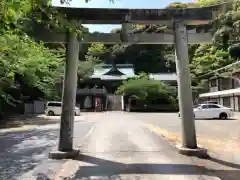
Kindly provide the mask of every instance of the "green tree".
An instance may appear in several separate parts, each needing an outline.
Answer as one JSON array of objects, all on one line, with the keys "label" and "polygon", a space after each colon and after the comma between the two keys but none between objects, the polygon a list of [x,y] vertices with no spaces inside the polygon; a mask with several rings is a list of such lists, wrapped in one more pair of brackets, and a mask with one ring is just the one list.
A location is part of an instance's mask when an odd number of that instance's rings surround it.
[{"label": "green tree", "polygon": [[[219,12],[216,18],[213,22],[213,32],[214,34],[213,39],[213,43],[208,45],[200,45],[194,48],[190,57],[191,65],[191,70],[194,77],[200,76],[207,73],[211,72],[211,71],[222,67],[232,63],[239,59],[240,55],[238,51],[240,48],[239,43],[238,45],[240,35],[239,26],[240,19],[239,12],[239,0],[229,2],[224,10]],[[200,6],[204,6],[211,5],[226,2],[222,0],[201,0],[196,3]],[[238,66],[234,68],[239,68]]]},{"label": "green tree", "polygon": [[[5,32],[0,38],[0,42],[1,46],[0,51],[1,57],[0,62],[1,74],[1,78],[6,82],[1,91],[3,92],[5,88],[15,85],[16,81],[17,80],[22,82],[30,87],[35,87],[44,93],[46,97],[55,97],[56,93],[55,85],[60,81],[60,78],[63,72],[64,62],[64,51],[62,50],[51,52],[51,50],[43,46],[43,44],[38,44],[32,40],[27,36],[20,36],[16,34],[9,32]],[[21,79],[15,79],[16,75]]]},{"label": "green tree", "polygon": [[133,96],[138,100],[147,104],[148,104],[157,99],[161,99],[163,103],[171,104],[175,104],[176,102],[176,91],[171,87],[163,82],[151,79],[150,78],[146,73],[142,73],[138,75],[140,76],[124,81],[122,85],[118,87],[117,93],[119,94],[123,94],[127,96]]},{"label": "green tree", "polygon": [[78,69],[78,76],[82,82],[85,78],[87,78],[91,75],[92,75],[94,68],[96,65],[102,63],[108,55],[108,48],[104,46],[106,45],[99,43],[95,43],[97,44],[91,44],[88,48],[87,53],[86,53],[84,58],[80,59]]}]

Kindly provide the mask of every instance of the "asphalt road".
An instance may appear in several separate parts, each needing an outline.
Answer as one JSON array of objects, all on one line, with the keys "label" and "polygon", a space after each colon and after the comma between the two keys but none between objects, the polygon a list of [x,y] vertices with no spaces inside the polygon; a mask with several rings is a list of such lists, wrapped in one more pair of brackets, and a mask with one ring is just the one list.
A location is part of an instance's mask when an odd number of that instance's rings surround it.
[{"label": "asphalt road", "polygon": [[85,180],[89,179],[114,180],[171,180],[175,179],[182,180],[216,180],[219,178],[208,175],[207,169],[194,163],[193,159],[189,157],[183,156],[177,153],[175,148],[170,145],[168,141],[152,132],[144,126],[143,122],[134,119],[132,114],[117,112],[110,112],[108,113],[99,113],[98,118],[100,121],[96,124],[91,132],[84,141],[80,156],[73,160],[69,160],[64,167],[64,173],[61,174],[61,177],[71,180]]},{"label": "asphalt road", "polygon": [[[220,173],[223,180],[239,179],[240,173],[239,169],[240,159],[240,129],[239,131],[240,123],[240,113],[235,112],[235,119],[220,120],[216,119],[209,119],[205,120],[197,119],[195,121],[197,140],[199,145],[207,149],[210,156],[215,160],[207,162],[207,166],[212,168],[219,169],[219,168],[226,169],[232,169],[231,171]],[[177,143],[181,143],[182,135],[181,125],[181,121],[178,117],[176,113],[128,113],[133,119],[142,122],[153,125],[156,129],[157,133],[165,136],[172,141]],[[234,168],[238,167],[237,170]],[[206,162],[203,163],[206,165]],[[227,178],[224,176],[228,176]]]},{"label": "asphalt road", "polygon": [[[239,128],[240,124],[239,113],[236,113],[235,119],[220,120],[216,119],[195,119],[195,123],[196,131],[197,135],[203,136],[203,135],[209,138],[226,139],[233,137],[240,138],[240,133]],[[166,129],[172,132],[181,133],[181,121],[177,114],[178,113],[130,113],[128,114],[132,116],[132,119],[138,120],[147,123],[155,125],[161,128]]]},{"label": "asphalt road", "polygon": [[[4,135],[0,135],[0,180],[34,180],[37,178],[31,178],[34,171],[40,164],[44,166],[44,162],[48,160],[48,154],[51,150],[56,148],[58,144],[59,130],[59,126],[60,125],[56,124],[49,125],[39,126],[34,130],[28,132],[24,132],[10,133]],[[90,130],[94,123],[90,121],[80,121],[75,123],[75,131],[74,136],[77,137],[78,144],[83,138]]]},{"label": "asphalt road", "polygon": [[[100,179],[105,180],[135,179],[139,180],[144,179],[170,179],[207,180],[212,179],[217,180],[218,178],[208,176],[208,169],[198,166],[191,158],[179,155],[173,147],[162,137],[152,132],[144,124],[152,124],[172,132],[177,132],[181,134],[181,122],[175,113],[136,113],[108,112],[106,113],[88,113],[84,114],[85,120],[75,123],[74,141],[76,146],[83,145],[81,150],[83,154],[79,159],[64,162],[66,163],[63,176],[64,177],[75,171],[71,176],[72,180]],[[0,180],[50,180],[42,178],[37,179],[36,174],[42,167],[43,171],[46,166],[48,152],[57,147],[59,131],[59,125],[47,125],[37,127],[35,130],[28,132],[9,133],[5,135],[0,135]],[[228,121],[216,120],[196,120],[197,133],[201,135],[205,135],[209,141],[209,136],[218,138],[217,140],[235,135],[239,138],[239,120]],[[87,132],[93,127],[91,133]],[[227,142],[223,139],[222,141]]]}]

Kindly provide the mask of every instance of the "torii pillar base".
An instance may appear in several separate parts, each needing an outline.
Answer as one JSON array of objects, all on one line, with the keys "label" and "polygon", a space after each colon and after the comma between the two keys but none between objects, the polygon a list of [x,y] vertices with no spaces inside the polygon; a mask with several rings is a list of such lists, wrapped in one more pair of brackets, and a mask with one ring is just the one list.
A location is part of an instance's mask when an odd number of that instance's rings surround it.
[{"label": "torii pillar base", "polygon": [[58,151],[54,151],[50,152],[48,157],[52,159],[58,160],[63,159],[72,159],[76,157],[80,154],[80,151],[78,150],[72,149],[74,150],[72,150],[68,152]]},{"label": "torii pillar base", "polygon": [[207,149],[199,147],[193,149],[184,147],[182,145],[178,145],[176,146],[177,148],[179,153],[183,155],[190,156],[194,156],[200,158],[205,158],[203,159],[209,158],[209,156],[207,150]]}]

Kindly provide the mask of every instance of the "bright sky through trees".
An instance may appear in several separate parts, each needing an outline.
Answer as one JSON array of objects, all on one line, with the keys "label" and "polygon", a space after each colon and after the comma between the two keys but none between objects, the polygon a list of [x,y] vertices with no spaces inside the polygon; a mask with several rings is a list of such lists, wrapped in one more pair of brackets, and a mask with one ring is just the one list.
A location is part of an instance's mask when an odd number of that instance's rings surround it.
[{"label": "bright sky through trees", "polygon": [[[72,0],[70,4],[70,6],[75,7],[97,8],[151,8],[155,9],[158,8],[160,9],[165,7],[169,4],[177,1],[175,0],[117,0],[113,3],[112,3],[108,0],[91,0],[90,2],[86,3],[85,4],[85,0]],[[113,29],[119,27],[118,25],[87,25],[88,28],[89,26],[90,31],[109,32]],[[61,0],[52,0],[54,6],[61,6],[60,1]],[[196,0],[180,0],[176,2],[190,2],[194,1]]]}]

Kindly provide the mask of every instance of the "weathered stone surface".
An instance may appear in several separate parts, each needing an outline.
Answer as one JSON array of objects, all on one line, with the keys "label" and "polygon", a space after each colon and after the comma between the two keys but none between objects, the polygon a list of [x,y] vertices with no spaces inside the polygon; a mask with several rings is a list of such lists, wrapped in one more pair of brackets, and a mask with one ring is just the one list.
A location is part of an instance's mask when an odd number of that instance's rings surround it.
[{"label": "weathered stone surface", "polygon": [[68,152],[58,151],[53,151],[49,153],[49,158],[54,159],[59,159],[57,160],[62,159],[68,159],[73,158],[78,156],[80,152],[79,150],[73,150]]},{"label": "weathered stone surface", "polygon": [[68,20],[75,19],[80,20],[84,24],[121,24],[126,16],[130,16],[131,23],[140,24],[148,24],[171,23],[173,19],[176,20],[183,20],[193,25],[195,20],[198,25],[201,21],[201,24],[208,24],[213,18],[213,10],[218,9],[220,6],[210,6],[212,7],[196,8],[187,8],[181,9],[177,8],[161,9],[120,9],[98,8],[81,8],[59,7],[55,7],[53,8],[67,15]]},{"label": "weathered stone surface", "polygon": [[[128,37],[128,42],[128,43],[141,44],[174,44],[174,34],[162,33],[153,34],[149,33],[144,33],[142,34],[134,34]],[[81,43],[99,43],[97,42],[112,44],[118,43],[119,44],[123,43],[126,44],[127,42],[122,42],[119,33],[92,33],[94,34],[89,34],[85,36],[84,40],[81,41]],[[212,42],[212,37],[211,33],[189,33],[188,36],[188,43],[191,44],[197,44],[202,43],[202,44],[206,43],[208,44]],[[62,34],[46,34],[42,36],[41,35],[39,33],[37,39],[43,41],[47,43],[60,43],[58,42],[65,43],[66,41],[66,37]]]},{"label": "weathered stone surface", "polygon": [[187,148],[182,146],[183,145],[177,145],[177,148],[180,154],[189,156],[193,156],[201,158],[208,158],[209,156],[207,152],[207,149],[206,149],[199,147],[198,147],[194,149]]}]

